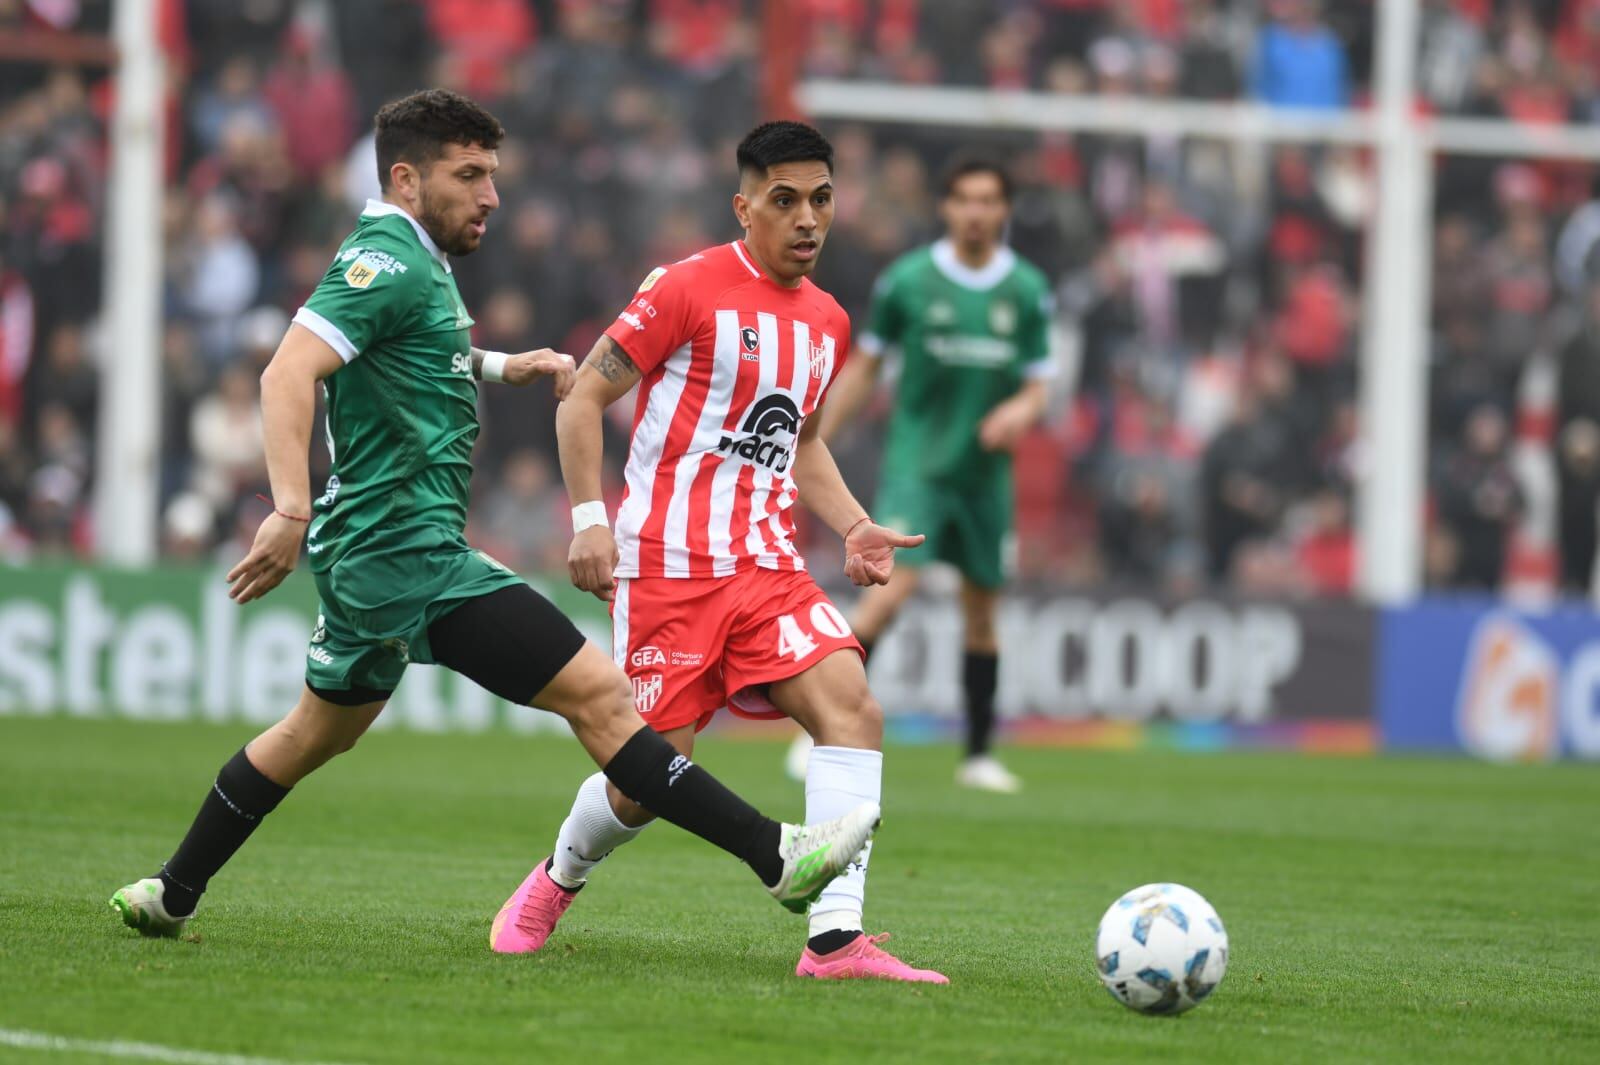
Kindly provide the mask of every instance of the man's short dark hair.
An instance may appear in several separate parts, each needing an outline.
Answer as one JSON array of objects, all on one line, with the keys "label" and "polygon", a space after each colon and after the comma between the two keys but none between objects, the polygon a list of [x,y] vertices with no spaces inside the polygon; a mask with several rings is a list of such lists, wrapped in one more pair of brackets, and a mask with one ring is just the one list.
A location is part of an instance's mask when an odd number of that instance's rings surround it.
[{"label": "man's short dark hair", "polygon": [[449,144],[476,145],[488,150],[497,149],[506,132],[501,123],[486,110],[465,96],[445,89],[429,89],[386,103],[374,117],[377,162],[381,187],[387,191],[390,186],[390,170],[396,162],[404,162],[423,168],[440,158]]},{"label": "man's short dark hair", "polygon": [[832,145],[813,127],[795,121],[773,121],[759,125],[749,132],[736,148],[736,159],[741,175],[748,173],[764,176],[772,167],[783,163],[821,161],[832,174],[835,154]]},{"label": "man's short dark hair", "polygon": [[952,195],[958,182],[965,177],[975,174],[993,174],[1000,183],[1003,198],[1009,203],[1013,197],[1013,184],[1009,173],[1005,166],[996,159],[985,156],[961,156],[948,165],[943,172],[941,183],[941,196],[946,199]]}]

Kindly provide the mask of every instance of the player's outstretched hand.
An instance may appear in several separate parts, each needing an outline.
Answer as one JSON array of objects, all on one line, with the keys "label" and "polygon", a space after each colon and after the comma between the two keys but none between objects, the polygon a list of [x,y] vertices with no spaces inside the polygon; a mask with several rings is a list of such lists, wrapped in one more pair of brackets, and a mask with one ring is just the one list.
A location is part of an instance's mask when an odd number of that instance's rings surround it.
[{"label": "player's outstretched hand", "polygon": [[922,544],[926,538],[921,534],[907,535],[869,521],[864,521],[851,530],[845,541],[845,573],[854,584],[861,587],[886,584],[892,575],[894,550],[898,548],[913,548]]},{"label": "player's outstretched hand", "polygon": [[569,549],[569,576],[575,587],[593,594],[604,601],[612,601],[616,587],[614,572],[621,557],[612,532],[605,525],[593,525],[574,536]]},{"label": "player's outstretched hand", "polygon": [[557,400],[564,399],[571,388],[575,375],[575,362],[572,356],[544,348],[513,355],[507,359],[504,369],[504,382],[512,385],[525,386],[544,376],[550,376]]},{"label": "player's outstretched hand", "polygon": [[1009,400],[993,408],[979,425],[979,443],[987,452],[1013,451],[1035,420],[1035,414],[1028,406],[1015,400]]},{"label": "player's outstretched hand", "polygon": [[263,596],[279,585],[295,567],[298,561],[301,543],[307,524],[274,513],[267,516],[259,528],[249,554],[227,573],[230,597],[242,604]]}]

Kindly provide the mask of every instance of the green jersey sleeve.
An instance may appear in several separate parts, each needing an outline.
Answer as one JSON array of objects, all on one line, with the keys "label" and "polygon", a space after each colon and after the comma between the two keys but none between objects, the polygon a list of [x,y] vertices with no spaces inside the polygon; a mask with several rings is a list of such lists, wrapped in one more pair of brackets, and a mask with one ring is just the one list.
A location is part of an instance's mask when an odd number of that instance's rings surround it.
[{"label": "green jersey sleeve", "polygon": [[390,247],[384,244],[356,244],[342,249],[317,287],[293,320],[316,334],[337,351],[346,364],[386,337],[399,333],[425,296],[429,280],[427,265],[398,247]]},{"label": "green jersey sleeve", "polygon": [[1055,301],[1047,283],[1041,274],[1030,283],[1028,296],[1022,304],[1018,334],[1017,356],[1028,379],[1048,378],[1055,375],[1057,368],[1051,348],[1051,338],[1055,307]]},{"label": "green jersey sleeve", "polygon": [[874,358],[880,356],[886,347],[899,343],[906,321],[906,315],[900,295],[901,286],[897,282],[900,271],[892,266],[880,276],[874,287],[868,312],[866,329],[860,335],[857,344],[861,351]]}]

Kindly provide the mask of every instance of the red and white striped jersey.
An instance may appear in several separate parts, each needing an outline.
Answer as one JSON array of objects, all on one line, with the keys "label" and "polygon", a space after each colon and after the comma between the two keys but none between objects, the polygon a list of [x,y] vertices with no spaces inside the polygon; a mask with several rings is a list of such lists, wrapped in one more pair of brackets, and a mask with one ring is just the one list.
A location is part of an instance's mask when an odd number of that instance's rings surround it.
[{"label": "red and white striped jersey", "polygon": [[647,275],[631,303],[606,332],[642,372],[625,475],[626,492],[614,525],[620,552],[617,577],[725,577],[752,566],[778,570],[803,570],[805,563],[794,546],[793,508],[798,494],[792,476],[800,428],[821,402],[849,350],[849,319],[837,302],[807,279],[793,289],[776,284],[762,273],[741,241],[707,250]]}]

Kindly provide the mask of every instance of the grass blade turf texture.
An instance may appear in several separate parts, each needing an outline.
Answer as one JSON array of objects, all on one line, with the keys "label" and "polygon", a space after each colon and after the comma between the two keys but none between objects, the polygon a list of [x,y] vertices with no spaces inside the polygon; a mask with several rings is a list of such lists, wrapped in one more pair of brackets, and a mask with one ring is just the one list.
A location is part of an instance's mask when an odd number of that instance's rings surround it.
[{"label": "grass blade turf texture", "polygon": [[[1494,767],[1447,759],[1333,759],[1257,753],[1206,755],[1029,750],[1007,753],[1029,790],[1017,799],[976,795],[951,787],[951,749],[893,748],[886,762],[886,819],[869,880],[868,928],[892,931],[905,958],[946,971],[951,988],[815,983],[792,976],[805,924],[778,911],[737,864],[685,834],[660,826],[605,863],[542,954],[502,958],[487,950],[487,930],[499,903],[547,848],[589,763],[571,740],[378,733],[300,786],[215,881],[185,942],[141,940],[105,909],[114,888],[153,871],[174,846],[217,767],[249,732],[213,725],[4,718],[0,736],[0,1027],[82,1040],[125,1040],[294,1061],[382,1062],[547,1060],[748,1062],[810,1059],[821,1033],[844,1033],[833,1059],[858,1062],[1280,1061],[1600,1061],[1600,774],[1593,766]],[[1176,1021],[1140,1017],[1113,1003],[1095,979],[1091,944],[1098,915],[1126,888],[1167,878],[1204,892],[1226,921],[1234,949],[1227,980],[1205,1006]],[[781,745],[708,739],[696,757],[765,811],[797,819],[804,795],[780,774]],[[0,1058],[59,1063],[72,1055],[10,1048]]]}]

